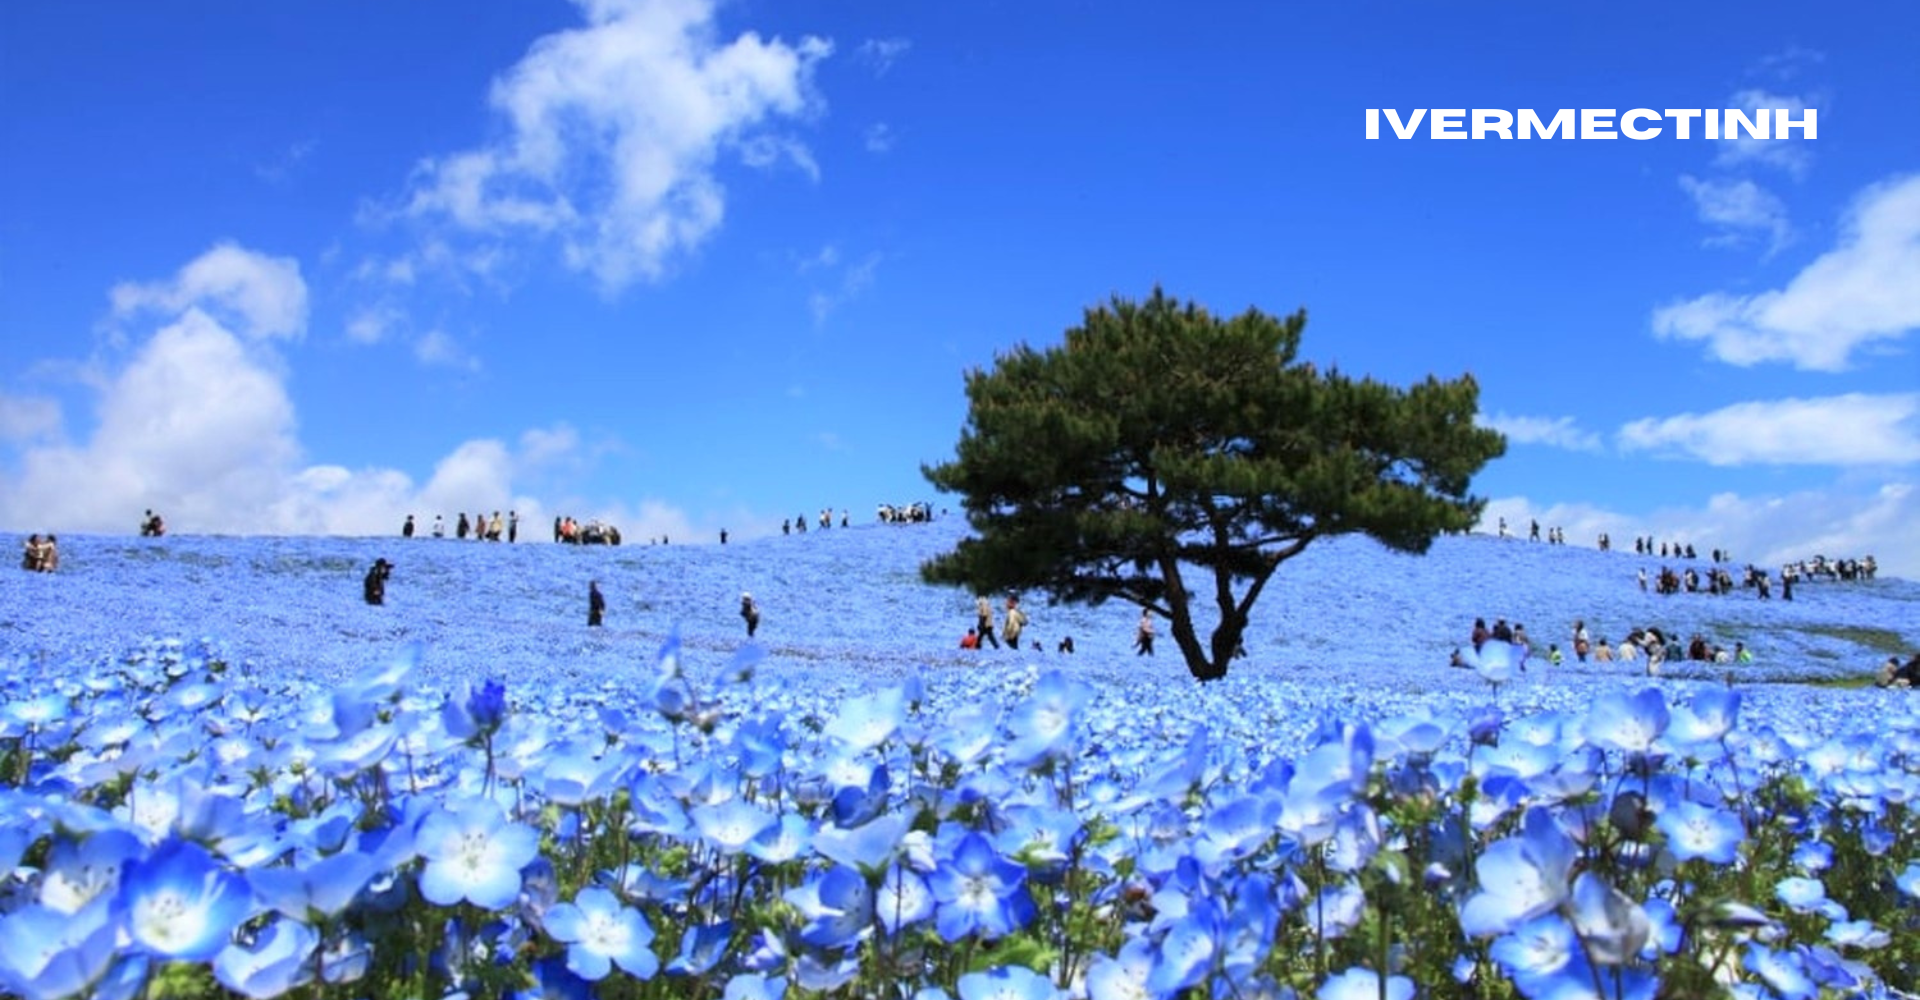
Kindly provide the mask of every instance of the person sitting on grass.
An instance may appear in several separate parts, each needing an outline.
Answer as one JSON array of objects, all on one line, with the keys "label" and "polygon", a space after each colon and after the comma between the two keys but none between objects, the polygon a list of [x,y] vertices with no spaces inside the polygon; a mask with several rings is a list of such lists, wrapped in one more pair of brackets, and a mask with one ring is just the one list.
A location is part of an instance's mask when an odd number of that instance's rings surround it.
[{"label": "person sitting on grass", "polygon": [[960,641],[959,646],[963,649],[970,649],[975,650],[979,649],[979,637],[975,628],[970,627]]}]

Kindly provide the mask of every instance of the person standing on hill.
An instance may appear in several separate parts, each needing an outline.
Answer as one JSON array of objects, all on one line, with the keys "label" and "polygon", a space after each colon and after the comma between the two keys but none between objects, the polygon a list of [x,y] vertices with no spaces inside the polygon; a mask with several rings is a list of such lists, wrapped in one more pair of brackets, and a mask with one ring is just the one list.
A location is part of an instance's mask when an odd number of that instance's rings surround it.
[{"label": "person standing on hill", "polygon": [[745,623],[749,639],[754,638],[760,619],[760,612],[750,592],[742,592],[739,613]]},{"label": "person standing on hill", "polygon": [[977,618],[976,633],[980,647],[984,648],[985,644],[991,643],[995,649],[1001,648],[1000,643],[994,634],[994,612],[990,600],[984,595],[977,598],[976,606]]},{"label": "person standing on hill", "polygon": [[519,521],[517,511],[510,511],[507,522],[508,540],[510,544],[517,542],[518,527]]},{"label": "person standing on hill", "polygon": [[1018,650],[1020,637],[1028,618],[1018,605],[1018,597],[1010,595],[1007,600],[1003,632],[1010,649]]},{"label": "person standing on hill", "polygon": [[588,625],[592,627],[602,627],[606,603],[604,597],[599,589],[596,581],[590,581],[589,590],[589,602]]},{"label": "person standing on hill", "polygon": [[455,534],[456,539],[463,540],[467,538],[471,529],[469,520],[466,512],[462,511],[459,515],[458,519],[456,523]]},{"label": "person standing on hill", "polygon": [[431,533],[434,538],[444,538],[445,532],[444,519],[442,515],[436,513]]},{"label": "person standing on hill", "polygon": [[366,603],[373,606],[380,606],[384,604],[384,594],[385,584],[391,573],[392,565],[383,558],[378,558],[368,571],[363,581],[363,596]]},{"label": "person standing on hill", "polygon": [[1153,644],[1154,636],[1154,629],[1150,610],[1143,609],[1137,625],[1135,646],[1136,656],[1143,655],[1154,656]]},{"label": "person standing on hill", "polygon": [[415,519],[414,515],[410,514],[406,516],[401,532],[403,537],[409,539],[413,538],[416,530]]}]

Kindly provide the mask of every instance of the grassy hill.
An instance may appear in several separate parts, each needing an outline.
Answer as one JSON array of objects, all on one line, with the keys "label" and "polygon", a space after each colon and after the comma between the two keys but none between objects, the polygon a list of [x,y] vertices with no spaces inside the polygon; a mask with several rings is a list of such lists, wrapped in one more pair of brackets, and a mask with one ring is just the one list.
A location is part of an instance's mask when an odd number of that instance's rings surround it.
[{"label": "grassy hill", "polygon": [[[1067,662],[1052,649],[1063,634],[1075,637],[1077,668],[1122,679],[1185,679],[1186,671],[1164,630],[1156,659],[1132,656],[1133,607],[1050,607],[1031,596],[1029,637],[1046,650],[962,652],[956,642],[972,621],[972,596],[919,583],[918,564],[957,541],[966,526],[954,515],[928,525],[869,525],[728,544],[601,547],[492,544],[427,538],[66,536],[58,574],[0,573],[0,651],[10,656],[105,656],[149,637],[212,638],[236,659],[324,678],[342,676],[413,642],[425,643],[424,675],[448,680],[482,674],[516,680],[562,677],[605,681],[646,662],[676,626],[687,648],[720,662],[746,638],[737,611],[740,592],[752,591],[765,615],[759,636],[771,671],[851,671],[856,678],[891,677],[912,670]],[[1575,618],[1611,641],[1642,625],[1752,648],[1758,661],[1737,671],[1742,681],[1841,683],[1865,677],[1888,656],[1920,649],[1920,583],[1892,580],[1805,583],[1791,603],[1743,592],[1726,597],[1642,594],[1635,571],[1656,572],[1663,561],[1624,553],[1469,535],[1439,539],[1424,558],[1390,553],[1365,538],[1325,539],[1285,566],[1263,596],[1233,676],[1382,686],[1407,693],[1458,685],[1464,673],[1445,666],[1477,615],[1525,624],[1540,650],[1555,641],[1570,654],[1554,678],[1634,676],[1628,665],[1574,663],[1568,638]],[[360,578],[376,556],[396,564],[384,608],[362,603]],[[585,627],[587,583],[596,578],[610,601],[606,629]],[[1720,678],[1725,669],[1692,667],[1697,676]],[[4,536],[17,552],[22,536]]]}]

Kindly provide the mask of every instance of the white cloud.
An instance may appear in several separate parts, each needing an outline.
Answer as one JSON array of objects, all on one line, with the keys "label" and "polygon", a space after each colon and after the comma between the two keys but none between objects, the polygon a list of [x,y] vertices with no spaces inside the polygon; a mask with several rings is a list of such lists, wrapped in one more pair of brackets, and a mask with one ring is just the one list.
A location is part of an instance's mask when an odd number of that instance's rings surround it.
[{"label": "white cloud", "polygon": [[1920,580],[1920,534],[1910,527],[1920,521],[1920,483],[1893,481],[1863,493],[1840,486],[1782,495],[1743,496],[1732,493],[1714,494],[1703,506],[1660,508],[1643,515],[1630,515],[1582,504],[1536,505],[1523,496],[1490,500],[1478,530],[1491,532],[1499,517],[1506,517],[1511,534],[1536,517],[1544,527],[1562,526],[1571,544],[1592,545],[1600,532],[1609,533],[1615,551],[1631,551],[1632,537],[1645,535],[1692,544],[1704,555],[1710,548],[1726,549],[1737,563],[1771,566],[1820,554],[1835,558],[1874,555],[1882,574]]},{"label": "white cloud", "polygon": [[1571,416],[1552,418],[1501,414],[1482,415],[1479,423],[1483,426],[1498,431],[1507,437],[1510,443],[1523,444],[1540,444],[1577,451],[1596,452],[1602,450],[1601,438],[1595,433],[1578,428]]},{"label": "white cloud", "polygon": [[856,55],[861,62],[871,68],[876,76],[885,75],[911,48],[911,41],[903,36],[864,40],[856,51]]},{"label": "white cloud", "polygon": [[148,283],[123,283],[112,288],[111,299],[116,318],[125,319],[147,311],[178,315],[191,307],[200,308],[237,327],[239,334],[254,339],[297,338],[303,334],[307,323],[307,289],[296,260],[263,255],[225,241],[184,266],[171,281]]},{"label": "white cloud", "polygon": [[506,123],[501,138],[485,146],[426,161],[417,169],[406,213],[478,234],[527,233],[559,239],[569,266],[592,273],[609,291],[662,275],[672,258],[699,245],[722,221],[726,201],[714,164],[725,149],[752,161],[785,158],[813,176],[818,170],[805,146],[790,138],[770,138],[758,131],[774,118],[804,119],[819,107],[811,86],[814,66],[831,53],[831,43],[809,36],[795,45],[746,33],[724,44],[715,37],[714,0],[580,0],[588,24],[538,39],[521,61],[494,81],[489,101]]},{"label": "white cloud", "polygon": [[[384,535],[396,532],[406,513],[415,513],[426,531],[436,511],[452,517],[474,506],[520,511],[525,528],[553,515],[542,503],[517,489],[524,479],[575,463],[581,451],[578,434],[564,425],[527,430],[513,446],[489,438],[462,442],[437,463],[423,486],[396,469],[309,462],[295,432],[298,424],[283,362],[268,344],[235,332],[196,302],[186,289],[212,287],[214,303],[305,302],[305,287],[288,288],[285,279],[299,280],[289,261],[287,268],[239,268],[233,282],[208,282],[190,267],[174,282],[139,287],[139,309],[160,308],[165,301],[182,303],[118,365],[102,365],[86,382],[97,394],[95,425],[78,444],[56,440],[61,412],[50,400],[0,396],[0,443],[18,445],[4,455],[8,474],[0,478],[0,523],[52,531],[129,533],[145,508],[162,512],[175,532]],[[236,310],[255,329],[300,329],[307,323],[303,304],[298,315]],[[651,502],[640,509],[649,521],[675,525],[669,505]],[[237,259],[271,260],[236,249]]]},{"label": "white cloud", "polygon": [[790,137],[761,135],[744,140],[740,146],[741,161],[757,169],[771,170],[783,162],[789,162],[816,183],[820,178],[820,169],[810,150],[802,143]]},{"label": "white cloud", "polygon": [[[1802,175],[1811,164],[1812,157],[1800,130],[1794,130],[1792,139],[1758,139],[1741,129],[1736,139],[1723,124],[1716,164],[1729,167],[1753,163],[1776,167],[1796,176]],[[1745,111],[1750,119],[1756,119],[1755,112],[1761,109],[1771,109],[1773,118],[1790,111],[1794,121],[1802,121],[1809,106],[1805,99],[1795,96],[1778,95],[1757,89],[1746,89],[1733,94],[1728,106]],[[1770,134],[1779,135],[1779,129],[1772,128]]]},{"label": "white cloud", "polygon": [[59,434],[62,421],[60,408],[56,401],[44,397],[0,395],[0,441],[24,442],[55,437]]},{"label": "white cloud", "polygon": [[1854,351],[1875,342],[1898,340],[1920,325],[1920,227],[1920,174],[1887,181],[1867,189],[1848,210],[1839,244],[1809,264],[1783,288],[1749,296],[1712,293],[1655,310],[1653,328],[1661,338],[1704,341],[1717,359],[1742,366],[1768,361],[1787,361],[1804,370],[1838,371],[1847,368]]},{"label": "white cloud", "polygon": [[1877,395],[1855,393],[1823,398],[1746,402],[1705,413],[1635,421],[1623,426],[1618,437],[1623,449],[1678,453],[1694,457],[1716,466],[1753,464],[1894,465],[1920,462],[1920,393]]},{"label": "white cloud", "polygon": [[397,327],[403,318],[398,311],[390,307],[382,306],[362,309],[352,315],[345,325],[345,334],[351,342],[364,345],[379,344]]},{"label": "white cloud", "polygon": [[824,323],[834,310],[860,296],[873,284],[882,256],[872,252],[855,264],[849,266],[841,271],[837,287],[829,290],[817,290],[809,295],[809,309],[816,325]]},{"label": "white cloud", "polygon": [[451,368],[476,372],[480,366],[477,358],[470,354],[450,335],[440,328],[433,328],[421,335],[414,343],[414,356],[423,365]]},{"label": "white cloud", "polygon": [[1743,244],[1750,235],[1758,233],[1766,236],[1769,256],[1781,249],[1790,239],[1791,231],[1785,206],[1775,195],[1749,180],[1701,180],[1683,173],[1679,184],[1693,200],[1700,220],[1717,228],[1720,232],[1708,241],[1709,245],[1736,246]]},{"label": "white cloud", "polygon": [[894,145],[895,137],[889,125],[883,122],[879,122],[869,126],[864,133],[864,147],[869,153],[881,154],[891,151]]}]

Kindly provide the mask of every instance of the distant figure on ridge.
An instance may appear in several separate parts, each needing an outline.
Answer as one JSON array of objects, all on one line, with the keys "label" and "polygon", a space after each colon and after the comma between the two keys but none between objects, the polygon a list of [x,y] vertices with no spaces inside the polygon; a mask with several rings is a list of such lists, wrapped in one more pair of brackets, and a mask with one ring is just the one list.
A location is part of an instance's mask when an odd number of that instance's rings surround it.
[{"label": "distant figure on ridge", "polygon": [[460,512],[456,523],[455,534],[456,539],[463,540],[468,537],[471,527],[467,514],[464,511]]},{"label": "distant figure on ridge", "polygon": [[162,537],[165,533],[165,525],[161,516],[148,509],[141,523],[140,533],[141,537]]},{"label": "distant figure on ridge", "polygon": [[445,528],[443,516],[436,513],[431,533],[433,538],[445,538]]},{"label": "distant figure on ridge", "polygon": [[367,572],[363,582],[363,596],[367,604],[377,606],[384,604],[385,585],[390,576],[393,566],[383,558],[378,558]]},{"label": "distant figure on ridge", "polygon": [[753,638],[757,630],[760,619],[760,613],[756,603],[749,592],[742,592],[739,613],[745,623],[748,637]]},{"label": "distant figure on ridge", "polygon": [[414,515],[410,514],[406,516],[401,532],[403,538],[411,539],[415,536],[416,528]]},{"label": "distant figure on ridge", "polygon": [[507,539],[510,544],[516,543],[517,539],[519,519],[516,511],[510,511],[507,522]]},{"label": "distant figure on ridge", "polygon": [[597,581],[590,581],[589,590],[589,611],[587,624],[591,627],[597,627],[602,626],[605,609],[605,599],[598,587]]}]

